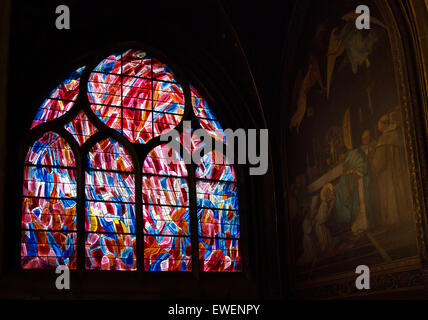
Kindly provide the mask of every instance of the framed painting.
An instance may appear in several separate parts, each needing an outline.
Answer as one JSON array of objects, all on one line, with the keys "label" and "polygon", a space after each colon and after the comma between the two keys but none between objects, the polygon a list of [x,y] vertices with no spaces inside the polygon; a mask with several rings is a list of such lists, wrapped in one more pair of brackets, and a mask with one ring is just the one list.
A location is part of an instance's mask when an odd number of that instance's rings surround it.
[{"label": "framed painting", "polygon": [[409,86],[404,47],[391,9],[386,1],[367,1],[370,11],[370,29],[360,30],[355,26],[357,1],[337,1],[334,7],[330,1],[320,1],[317,8],[317,17],[310,35],[306,35],[306,51],[296,69],[286,116],[288,127],[284,133],[287,159],[287,223],[290,253],[289,258],[292,262],[291,277],[295,287],[304,297],[323,298],[361,294],[355,286],[356,268],[361,265],[368,266],[372,274],[372,292],[424,287],[422,263],[426,260],[424,196],[421,186],[420,143],[418,139],[416,106],[412,104],[412,95]]}]

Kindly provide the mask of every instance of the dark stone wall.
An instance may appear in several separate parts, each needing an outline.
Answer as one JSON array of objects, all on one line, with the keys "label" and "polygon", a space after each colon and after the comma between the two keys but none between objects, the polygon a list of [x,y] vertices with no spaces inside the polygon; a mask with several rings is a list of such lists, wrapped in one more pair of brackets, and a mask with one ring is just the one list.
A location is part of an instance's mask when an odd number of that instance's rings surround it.
[{"label": "dark stone wall", "polygon": [[[0,19],[1,23],[0,28],[0,239],[3,239],[4,229],[4,192],[6,183],[5,182],[5,162],[7,150],[6,149],[6,129],[5,131],[6,121],[7,107],[6,103],[7,99],[8,69],[9,42],[10,28],[10,1],[7,0],[0,3]],[[1,277],[3,262],[3,245],[0,244],[0,275]]]}]

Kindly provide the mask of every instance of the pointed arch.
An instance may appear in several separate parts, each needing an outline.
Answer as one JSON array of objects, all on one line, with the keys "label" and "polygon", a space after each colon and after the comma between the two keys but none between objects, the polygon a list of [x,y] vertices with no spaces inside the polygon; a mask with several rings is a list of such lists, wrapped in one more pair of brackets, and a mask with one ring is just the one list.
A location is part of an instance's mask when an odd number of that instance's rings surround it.
[{"label": "pointed arch", "polygon": [[240,236],[239,208],[237,184],[237,180],[233,166],[229,164],[226,157],[218,151],[213,151],[204,155],[196,169],[196,184],[197,204],[198,226],[199,248],[199,258],[201,271],[208,272],[237,272],[242,271],[242,266],[239,242]]},{"label": "pointed arch", "polygon": [[85,245],[86,259],[85,268],[93,270],[136,270],[136,230],[135,207],[135,182],[134,165],[130,156],[118,142],[110,137],[95,144],[90,150],[87,156],[87,168],[85,174]]},{"label": "pointed arch", "polygon": [[[206,101],[193,86],[182,80],[178,81],[172,69],[143,50],[132,49],[109,55],[84,72],[84,67],[78,69],[54,90],[42,107],[33,123],[32,128],[43,122],[47,122],[62,117],[61,121],[40,127],[34,132],[62,126],[58,131],[68,139],[79,158],[78,164],[66,148],[48,156],[37,156],[37,152],[30,153],[27,158],[38,162],[37,166],[73,170],[74,175],[78,172],[78,182],[74,181],[74,186],[81,196],[73,195],[73,238],[66,239],[66,243],[73,243],[73,263],[57,260],[55,264],[64,264],[75,269],[77,258],[81,267],[90,270],[137,270],[137,258],[141,261],[140,271],[213,271],[220,272],[241,271],[239,241],[240,234],[235,168],[226,161],[221,165],[214,163],[215,153],[206,154],[199,166],[185,164],[179,153],[160,143],[157,137],[173,129],[179,129],[181,141],[187,129],[181,123],[182,119],[191,120],[205,130],[215,139],[226,145],[223,129]],[[183,151],[183,156],[188,156],[206,142],[193,139],[189,150]],[[86,88],[86,92],[79,92],[80,78]],[[137,250],[137,236],[141,241],[141,255]],[[41,268],[34,262],[31,267]],[[76,257],[77,246],[80,254]]]},{"label": "pointed arch", "polygon": [[152,58],[145,52],[141,50],[128,50],[121,54],[113,54],[101,61],[90,75],[87,86],[88,90],[88,98],[92,110],[100,120],[110,127],[125,135],[131,143],[145,144],[153,138],[162,134],[176,127],[182,119],[184,112],[184,94],[181,85],[177,82],[173,73],[168,67],[156,59]]},{"label": "pointed arch", "polygon": [[76,242],[77,238],[76,217],[77,186],[76,181],[76,161],[70,146],[61,136],[53,132],[47,132],[34,142],[28,151],[25,160],[23,189],[21,235],[21,266],[25,269],[41,269],[54,268],[59,265],[65,265],[70,269],[76,269]]},{"label": "pointed arch", "polygon": [[190,228],[189,191],[187,180],[187,170],[178,152],[165,145],[160,145],[153,149],[147,156],[143,165],[143,180],[142,184],[143,196],[144,251],[144,266],[147,271],[192,271]]}]

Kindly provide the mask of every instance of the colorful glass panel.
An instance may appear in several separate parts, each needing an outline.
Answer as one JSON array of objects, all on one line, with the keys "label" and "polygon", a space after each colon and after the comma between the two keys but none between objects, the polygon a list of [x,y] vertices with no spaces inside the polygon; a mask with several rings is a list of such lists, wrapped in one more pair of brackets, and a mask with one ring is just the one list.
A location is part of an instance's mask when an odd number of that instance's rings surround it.
[{"label": "colorful glass panel", "polygon": [[210,152],[202,157],[201,162],[197,167],[196,172],[196,177],[201,178],[214,180],[231,181],[236,181],[236,177],[234,167],[230,165],[228,161],[222,153],[214,150],[215,151]]},{"label": "colorful glass panel", "polygon": [[85,221],[86,241],[85,245],[86,259],[85,268],[93,270],[136,270],[136,238],[135,201],[135,183],[134,166],[131,157],[121,145],[115,140],[109,138],[95,144],[89,152],[87,158],[88,168],[85,174],[85,193],[86,197],[85,212]]},{"label": "colorful glass panel", "polygon": [[198,211],[199,230],[199,234],[201,237],[218,238],[233,238],[238,239],[240,236],[240,229],[239,216],[237,211],[229,210],[205,209],[199,208]]},{"label": "colorful glass panel", "polygon": [[191,252],[191,242],[189,237],[154,236],[145,235],[144,242],[145,247],[144,250],[144,267],[146,271],[192,271]]},{"label": "colorful glass panel", "polygon": [[21,226],[22,230],[21,239],[21,266],[25,269],[43,268],[41,269],[55,268],[59,265],[64,265],[71,269],[76,269],[76,236],[76,206],[76,199],[77,193],[75,163],[74,155],[66,141],[57,134],[52,132],[48,132],[34,142],[27,153],[24,168],[22,212]]},{"label": "colorful glass panel", "polygon": [[75,198],[77,194],[77,191],[75,175],[75,169],[68,169],[53,167],[45,167],[25,166],[24,171],[24,176],[23,195],[33,197],[60,198]]},{"label": "colorful glass panel", "polygon": [[86,171],[86,196],[87,200],[100,201],[129,202],[135,202],[134,192],[135,190],[134,183],[134,175],[114,172],[92,171]]},{"label": "colorful glass panel", "polygon": [[40,138],[34,142],[27,153],[25,161],[26,164],[38,165],[51,166],[75,166],[75,160],[74,155],[68,143],[61,137],[57,134],[52,132],[47,132]]},{"label": "colorful glass panel", "polygon": [[219,122],[211,110],[206,101],[192,85],[190,85],[192,106],[193,106],[193,111],[197,118],[202,128],[206,130],[210,135],[211,137],[224,143],[226,143],[226,138],[223,130]]},{"label": "colorful glass panel", "polygon": [[201,238],[199,240],[199,257],[201,270],[205,272],[238,272],[242,271],[242,264],[239,246],[239,240],[233,239],[223,239]]},{"label": "colorful glass panel", "polygon": [[182,149],[183,149],[183,153],[187,153],[188,158],[192,154],[199,149],[204,147],[206,145],[204,141],[194,134],[194,130],[187,128],[185,128],[183,133],[180,134],[176,139],[176,141],[180,144]]},{"label": "colorful glass panel", "polygon": [[131,157],[121,144],[110,137],[95,144],[91,149],[88,155],[88,168],[95,169],[117,171],[128,171],[130,172],[134,170],[133,162]]},{"label": "colorful glass panel", "polygon": [[143,205],[144,232],[147,234],[178,235],[190,235],[190,226],[189,207],[179,207],[155,205]]},{"label": "colorful glass panel", "polygon": [[76,201],[68,199],[40,198],[24,197],[22,203],[22,221],[21,228],[28,230],[56,230],[67,231],[69,230],[76,231]]},{"label": "colorful glass panel", "polygon": [[21,267],[24,269],[55,269],[58,265],[63,265],[70,269],[76,269],[76,252],[77,236],[76,232],[64,232],[42,231],[28,230],[21,233]]},{"label": "colorful glass panel", "polygon": [[[206,272],[242,272],[242,266],[239,245],[240,234],[238,193],[234,168],[221,153],[213,151],[203,156],[200,164],[196,168],[196,199],[198,226],[197,235],[191,235],[190,228],[189,187],[187,183],[188,171],[178,152],[164,145],[155,148],[148,154],[143,164],[142,184],[144,248],[144,270],[149,271],[192,271],[191,236],[198,237],[199,247],[200,270]],[[48,132],[32,145],[25,160],[22,211],[21,263],[23,268],[52,268],[62,264],[75,270],[77,238],[76,216],[77,198],[75,159],[69,144],[56,133]],[[86,86],[92,111],[103,123],[127,137],[130,142],[143,144],[177,126],[182,120],[185,104],[183,91],[171,68],[140,50],[129,50],[123,53],[112,54],[99,63],[92,72]],[[128,152],[115,140],[108,138],[92,146],[86,158],[85,187],[85,268],[95,270],[136,270],[135,168]],[[53,91],[40,108],[31,127],[60,117],[71,109],[79,93],[79,83],[84,67],[75,71]],[[194,87],[190,86],[193,111],[201,127],[220,142],[226,142],[222,127],[205,100]],[[65,125],[65,129],[72,134],[81,147],[98,130],[81,110],[74,119]],[[189,154],[205,144],[194,136],[185,146],[183,132],[178,139]],[[184,128],[186,133],[193,130]]]},{"label": "colorful glass panel", "polygon": [[117,270],[121,271],[126,270],[136,270],[137,263],[136,254],[136,236],[128,234],[108,233],[110,234],[100,233],[88,233],[86,240],[86,269],[99,270]]},{"label": "colorful glass panel", "polygon": [[216,151],[212,151],[202,157],[201,162],[197,167],[196,172],[197,181],[196,184],[198,220],[199,252],[200,270],[204,272],[238,272],[242,271],[242,265],[239,248],[240,228],[238,208],[239,207],[237,186],[236,181],[236,175],[233,167],[222,153]]},{"label": "colorful glass panel", "polygon": [[88,202],[86,204],[86,231],[106,233],[135,233],[135,209],[133,204],[114,202]]},{"label": "colorful glass panel", "polygon": [[96,127],[92,124],[86,115],[82,110],[73,120],[65,125],[65,129],[73,135],[76,140],[79,144],[79,145],[83,145],[92,135],[98,131]]},{"label": "colorful glass panel", "polygon": [[167,66],[158,60],[154,58],[153,60],[152,58],[153,72],[153,78],[159,80],[174,82],[176,82],[175,77],[171,69]]},{"label": "colorful glass panel", "polygon": [[184,206],[188,206],[188,188],[186,180],[183,178],[168,177],[156,176],[144,176],[142,185],[143,195],[143,202],[149,204],[161,205]]},{"label": "colorful glass panel", "polygon": [[92,110],[105,124],[122,133],[133,143],[145,144],[154,137],[158,136],[172,129],[178,125],[184,113],[184,95],[181,86],[175,81],[172,71],[166,66],[157,60],[151,58],[142,50],[129,50],[124,53],[111,55],[102,61],[91,73],[88,83],[88,97]]},{"label": "colorful glass panel", "polygon": [[145,160],[143,165],[143,169],[144,173],[149,174],[167,175],[171,176],[186,177],[187,175],[187,169],[178,152],[171,148],[163,146],[159,146],[150,151]]},{"label": "colorful glass panel", "polygon": [[81,67],[72,73],[50,93],[49,98],[45,100],[38,110],[34,120],[31,126],[31,129],[42,123],[44,123],[55,119],[63,115],[70,110],[74,103],[77,98],[79,92],[80,78],[85,68],[86,67]]},{"label": "colorful glass panel", "polygon": [[228,210],[238,210],[238,204],[237,187],[235,183],[230,183],[214,181],[197,181],[196,185],[197,201],[197,206],[203,208],[212,208]]},{"label": "colorful glass panel", "polygon": [[143,165],[143,179],[142,183],[143,199],[143,219],[145,239],[144,244],[144,260],[145,270],[152,271],[191,271],[191,265],[190,230],[189,192],[186,179],[187,169],[178,152],[164,144],[153,149],[148,155]]}]

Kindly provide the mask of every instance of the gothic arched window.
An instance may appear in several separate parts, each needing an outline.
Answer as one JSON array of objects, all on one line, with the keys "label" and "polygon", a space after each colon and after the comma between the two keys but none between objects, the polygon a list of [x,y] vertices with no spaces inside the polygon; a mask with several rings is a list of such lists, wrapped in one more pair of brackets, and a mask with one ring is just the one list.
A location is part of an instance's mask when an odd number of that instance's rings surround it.
[{"label": "gothic arched window", "polygon": [[[242,272],[242,263],[239,243],[240,231],[236,170],[218,150],[205,154],[199,164],[185,164],[182,154],[155,138],[175,128],[183,135],[182,120],[193,120],[191,129],[204,128],[213,139],[226,143],[223,129],[207,103],[194,86],[178,78],[168,66],[141,50],[129,50],[122,53],[112,54],[92,67],[81,67],[74,72],[53,91],[40,107],[30,129],[38,132],[25,157],[22,207],[21,242],[21,267],[25,269],[48,269],[65,264],[69,269],[108,270],[186,271],[198,269],[203,272]],[[223,164],[216,164],[214,158],[223,158]],[[199,141],[192,141],[192,147]]]}]

